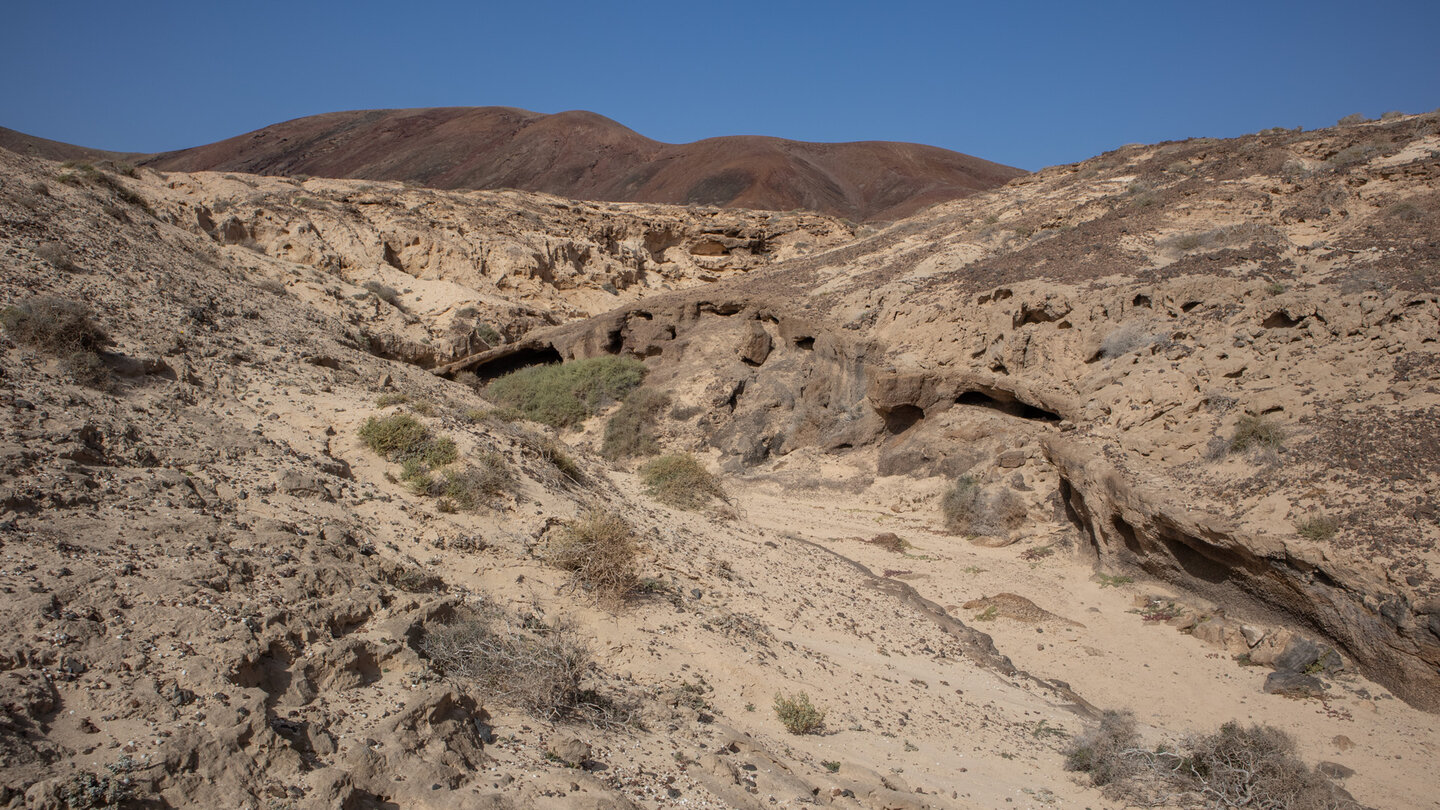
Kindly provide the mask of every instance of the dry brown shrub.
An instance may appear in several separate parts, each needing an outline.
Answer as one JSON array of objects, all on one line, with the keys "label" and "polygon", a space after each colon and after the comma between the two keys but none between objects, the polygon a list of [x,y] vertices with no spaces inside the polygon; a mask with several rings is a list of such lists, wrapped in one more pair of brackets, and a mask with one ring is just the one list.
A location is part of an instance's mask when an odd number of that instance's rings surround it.
[{"label": "dry brown shrub", "polygon": [[595,506],[553,533],[546,555],[549,562],[559,568],[573,572],[581,585],[603,601],[622,601],[637,590],[640,581],[637,571],[638,549],[633,528],[622,516]]}]

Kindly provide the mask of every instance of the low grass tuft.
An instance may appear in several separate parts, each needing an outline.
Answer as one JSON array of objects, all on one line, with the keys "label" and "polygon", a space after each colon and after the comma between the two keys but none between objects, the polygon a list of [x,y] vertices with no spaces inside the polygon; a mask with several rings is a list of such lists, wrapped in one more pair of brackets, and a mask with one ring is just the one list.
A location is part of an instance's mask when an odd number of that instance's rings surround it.
[{"label": "low grass tuft", "polygon": [[665,504],[682,509],[695,510],[703,508],[716,498],[725,499],[725,494],[717,479],[694,457],[688,454],[671,454],[652,460],[641,467],[640,474],[650,496]]},{"label": "low grass tuft", "polygon": [[498,403],[516,409],[526,418],[558,428],[573,426],[592,416],[608,403],[622,399],[642,382],[646,371],[643,363],[636,359],[607,356],[523,369],[498,378],[487,387],[485,396]]},{"label": "low grass tuft", "polygon": [[1313,541],[1323,541],[1331,539],[1339,529],[1339,522],[1332,516],[1317,513],[1307,516],[1295,524],[1296,531],[1300,536]]}]

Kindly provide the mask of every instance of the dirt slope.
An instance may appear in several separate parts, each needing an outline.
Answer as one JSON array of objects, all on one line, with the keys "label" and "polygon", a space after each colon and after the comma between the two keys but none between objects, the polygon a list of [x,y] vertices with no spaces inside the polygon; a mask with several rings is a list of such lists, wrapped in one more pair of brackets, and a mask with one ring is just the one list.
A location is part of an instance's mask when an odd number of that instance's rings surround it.
[{"label": "dirt slope", "polygon": [[887,220],[903,217],[933,203],[963,197],[1024,175],[1023,171],[935,147],[887,142],[820,144],[754,136],[723,137],[676,145],[652,141],[605,117],[580,110],[548,115],[510,108],[488,107],[341,112],[296,119],[209,145],[153,156],[145,164],[166,171],[219,171],[408,181],[443,189],[517,188],[577,199],[663,203],[783,210],[803,209],[859,220]]}]

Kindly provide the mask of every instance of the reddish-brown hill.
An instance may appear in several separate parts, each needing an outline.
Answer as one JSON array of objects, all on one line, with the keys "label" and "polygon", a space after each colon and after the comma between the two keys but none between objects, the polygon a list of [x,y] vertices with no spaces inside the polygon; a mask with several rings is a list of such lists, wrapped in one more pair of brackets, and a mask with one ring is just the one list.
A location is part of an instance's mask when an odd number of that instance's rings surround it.
[{"label": "reddish-brown hill", "polygon": [[863,220],[900,218],[938,201],[955,199],[1000,185],[1025,171],[936,147],[894,142],[811,143],[756,136],[719,137],[676,146],[651,140],[603,116],[581,110],[547,115],[502,106],[340,112],[292,120],[212,144],[153,156],[143,162],[157,169],[183,171],[207,170],[412,181],[437,188],[514,188],[551,193],[571,198],[759,208],[774,210],[807,209]]}]

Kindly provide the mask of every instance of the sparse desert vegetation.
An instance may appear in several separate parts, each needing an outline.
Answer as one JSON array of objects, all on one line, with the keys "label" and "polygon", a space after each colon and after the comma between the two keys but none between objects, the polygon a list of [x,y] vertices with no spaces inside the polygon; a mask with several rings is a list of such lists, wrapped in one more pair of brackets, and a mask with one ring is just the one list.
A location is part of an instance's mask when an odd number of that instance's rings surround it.
[{"label": "sparse desert vegetation", "polygon": [[[1137,144],[930,208],[919,218],[855,225],[815,214],[621,204],[391,182],[112,168],[98,155],[70,167],[0,148],[0,306],[0,705],[5,706],[0,805],[130,804],[324,806],[739,806],[811,802],[884,806],[1282,805],[1352,807],[1336,782],[1373,807],[1423,806],[1433,792],[1415,765],[1440,739],[1428,713],[1440,689],[1424,650],[1435,615],[1433,400],[1439,308],[1425,223],[1433,219],[1433,117],[1401,116],[1339,129]],[[66,360],[78,346],[112,381],[78,387]],[[1108,718],[1086,730],[1084,706],[1130,707],[1145,725]],[[1246,722],[1216,727],[1232,706]]]},{"label": "sparse desert vegetation", "polygon": [[622,399],[644,380],[645,365],[636,359],[607,356],[523,369],[496,379],[486,388],[486,395],[496,402],[513,408],[528,419],[558,428],[571,427],[596,414],[602,407]]},{"label": "sparse desert vegetation", "polygon": [[43,354],[59,359],[72,378],[83,384],[102,386],[110,379],[99,352],[110,344],[110,339],[95,321],[88,306],[78,302],[52,296],[37,296],[0,310],[0,323],[13,340]]}]

